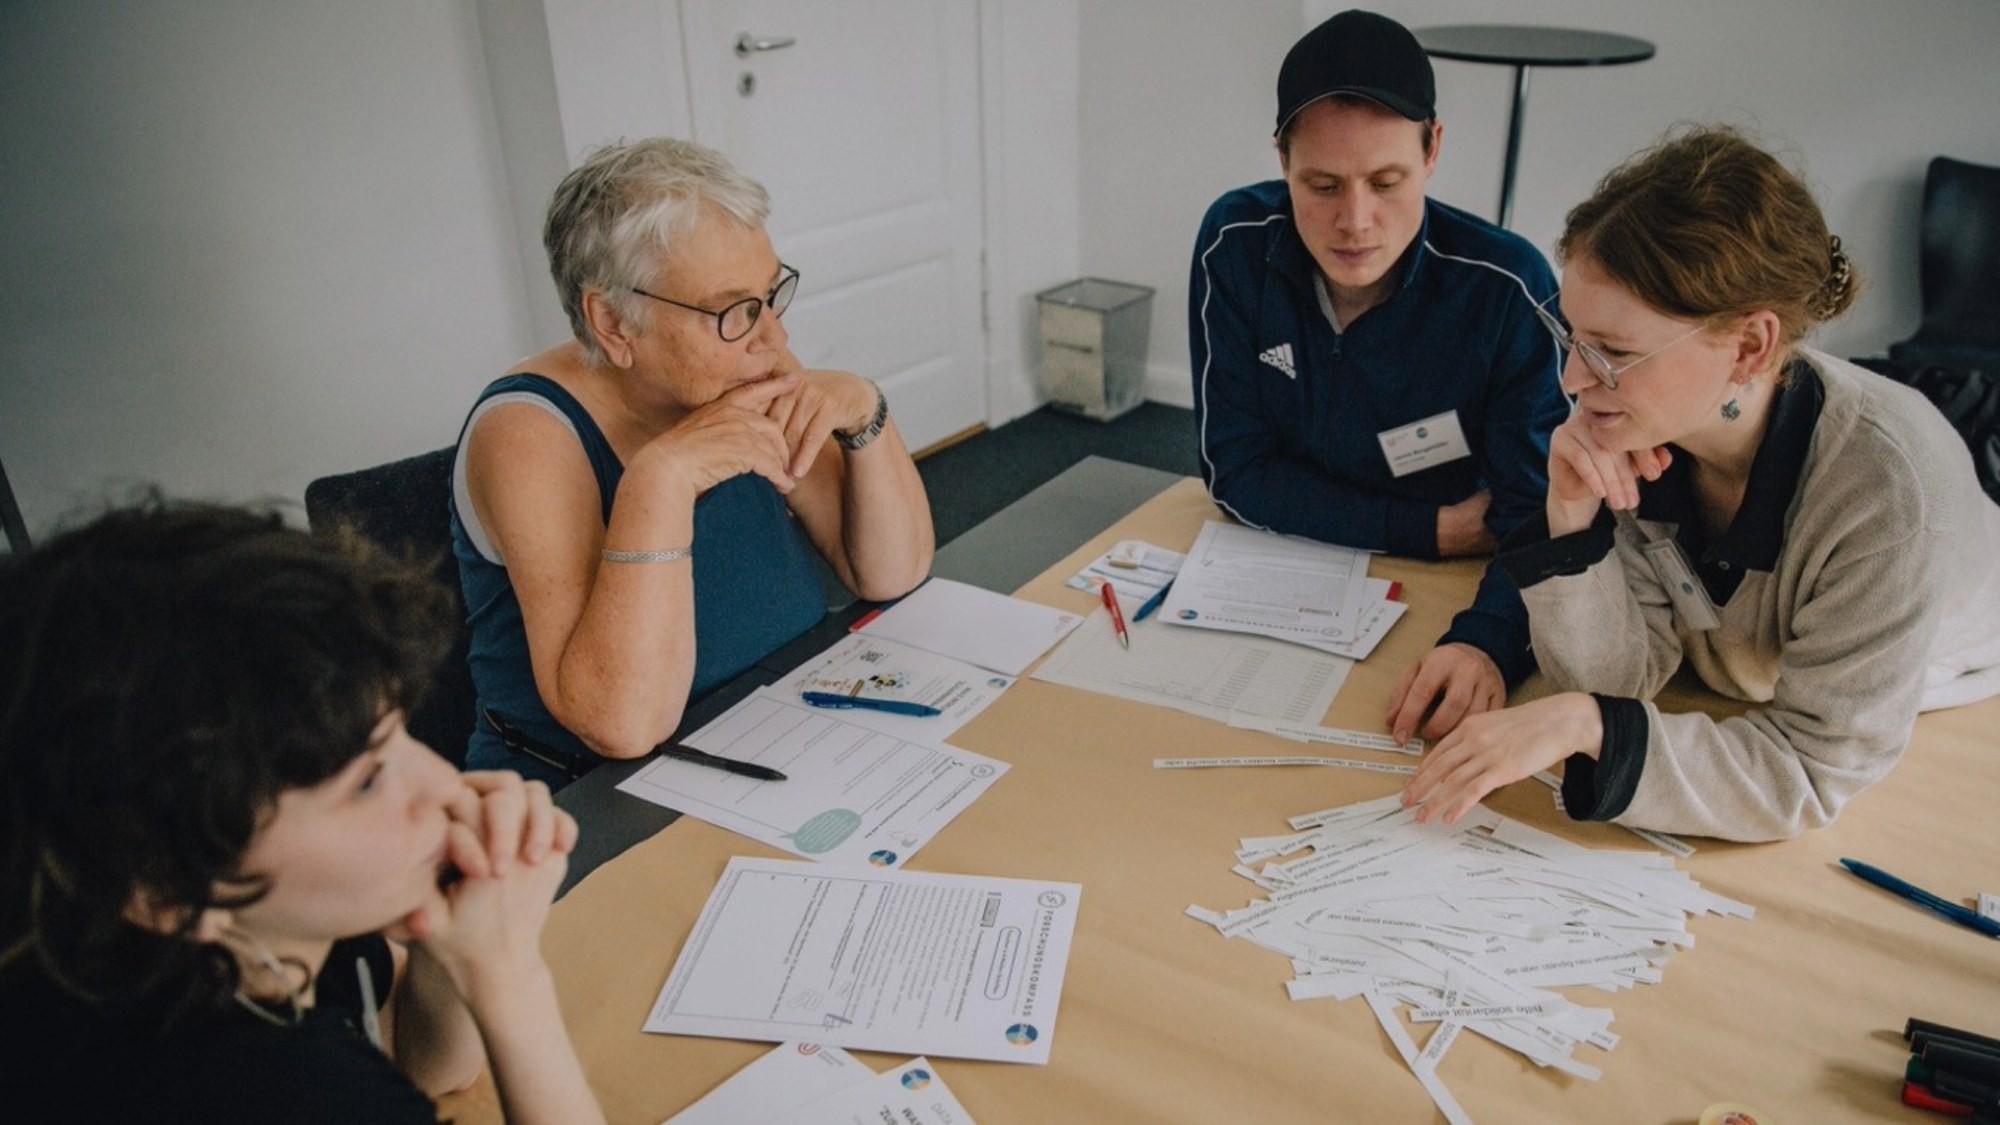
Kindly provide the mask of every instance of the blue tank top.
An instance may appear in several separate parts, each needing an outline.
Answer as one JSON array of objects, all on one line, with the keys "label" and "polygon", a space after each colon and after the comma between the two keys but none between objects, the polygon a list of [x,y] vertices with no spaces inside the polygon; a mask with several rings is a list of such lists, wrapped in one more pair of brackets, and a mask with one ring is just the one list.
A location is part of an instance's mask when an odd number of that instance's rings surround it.
[{"label": "blue tank top", "polygon": [[[825,599],[812,547],[776,489],[761,477],[746,473],[709,489],[695,503],[693,573],[697,661],[690,690],[695,697],[730,679],[818,622],[825,614]],[[465,433],[462,428],[450,510],[453,542],[470,630],[470,667],[478,701],[539,742],[588,761],[594,759],[582,742],[556,722],[543,703],[533,678],[520,605],[505,566],[483,555],[462,518],[459,500]],[[566,389],[542,375],[524,374],[499,378],[483,391],[467,420],[468,428],[484,402],[500,395],[530,395],[556,407],[577,433],[599,486],[602,519],[608,523],[624,466],[592,417]],[[491,727],[481,720],[472,736],[467,761],[471,768],[507,767],[557,783],[536,760],[507,750]]]}]

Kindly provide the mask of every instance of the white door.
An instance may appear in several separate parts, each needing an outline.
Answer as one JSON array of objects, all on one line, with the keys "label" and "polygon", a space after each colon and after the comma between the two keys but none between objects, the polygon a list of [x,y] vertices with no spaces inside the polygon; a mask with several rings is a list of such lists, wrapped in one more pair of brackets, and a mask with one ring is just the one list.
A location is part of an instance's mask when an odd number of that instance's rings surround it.
[{"label": "white door", "polygon": [[802,272],[798,298],[785,316],[794,349],[806,366],[854,370],[881,383],[909,445],[916,450],[986,420],[982,325],[977,20],[974,0],[680,0],[694,138],[719,149],[768,188],[772,198],[770,229],[779,256]]}]

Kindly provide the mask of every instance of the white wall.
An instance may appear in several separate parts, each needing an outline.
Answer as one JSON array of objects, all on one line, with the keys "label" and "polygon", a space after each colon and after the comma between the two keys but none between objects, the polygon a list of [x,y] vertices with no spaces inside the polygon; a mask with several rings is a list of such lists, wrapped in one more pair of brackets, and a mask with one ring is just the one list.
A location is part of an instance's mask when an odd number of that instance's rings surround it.
[{"label": "white wall", "polygon": [[1191,401],[1186,310],[1191,250],[1201,217],[1213,199],[1234,186],[1278,175],[1270,134],[1275,108],[1275,70],[1302,27],[1298,0],[1243,0],[1223,5],[1194,0],[1083,0],[1080,30],[1081,265],[1083,274],[1154,286],[1148,360],[1147,397],[1185,404]]},{"label": "white wall", "polygon": [[[1988,0],[1933,0],[1911,5],[1867,0],[1677,0],[1378,0],[1372,7],[1413,27],[1454,23],[1523,23],[1590,28],[1641,36],[1658,45],[1654,60],[1616,68],[1539,69],[1532,74],[1513,227],[1549,252],[1567,209],[1587,195],[1603,172],[1680,120],[1721,120],[1747,127],[1796,156],[1868,285],[1850,314],[1821,330],[1814,342],[1840,354],[1876,354],[1914,330],[1919,314],[1915,244],[1924,166],[1934,154],[2000,165],[2000,136],[1991,119],[2000,105],[2000,5]],[[1207,203],[1229,185],[1277,175],[1269,140],[1277,68],[1290,42],[1348,0],[1262,1],[1230,5],[1226,19],[1196,1],[1086,0],[1083,24],[1084,90],[1081,107],[1084,271],[1157,286],[1148,391],[1169,401],[1188,402],[1185,290],[1192,236]],[[1440,61],[1436,65],[1445,140],[1433,195],[1491,218],[1495,211],[1512,87],[1512,68]],[[1145,121],[1160,123],[1135,142]]]},{"label": "white wall", "polygon": [[8,0],[0,15],[0,377],[0,453],[35,532],[78,503],[102,497],[107,479],[157,481],[177,495],[299,498],[309,479],[448,444],[473,393],[531,343],[522,273],[472,0],[352,0],[339,4],[271,4],[255,0],[125,0],[114,7],[53,0]]},{"label": "white wall", "polygon": [[[34,531],[120,480],[158,482],[177,495],[299,497],[309,479],[449,443],[469,399],[490,375],[563,330],[534,242],[541,206],[569,157],[549,62],[566,44],[542,0],[355,0],[339,5],[272,5],[243,0],[126,0],[115,6],[12,0],[0,5],[0,451]],[[2000,106],[2000,5],[1987,0],[1773,0],[1755,5],[1722,0],[1382,0],[1382,10],[1412,25],[1504,21],[1596,27],[1654,39],[1658,58],[1622,69],[1540,70],[1532,86],[1515,226],[1543,248],[1604,169],[1678,119],[1719,118],[1750,124],[1800,152],[1831,218],[1872,283],[1858,307],[1819,340],[1838,353],[1874,352],[1911,331],[1917,318],[1914,236],[1923,164],[1937,152],[2000,165],[1991,109]],[[1155,285],[1149,392],[1186,402],[1185,286],[1192,236],[1205,204],[1227,187],[1276,174],[1268,139],[1275,69],[1292,39],[1346,0],[981,0],[987,215],[1007,240],[988,247],[990,415],[998,422],[1034,404],[1031,292],[1081,272]],[[1485,214],[1493,210],[1510,89],[1506,68],[1439,62],[1440,104],[1448,128],[1436,194]],[[625,10],[662,10],[659,0],[591,0]]]}]

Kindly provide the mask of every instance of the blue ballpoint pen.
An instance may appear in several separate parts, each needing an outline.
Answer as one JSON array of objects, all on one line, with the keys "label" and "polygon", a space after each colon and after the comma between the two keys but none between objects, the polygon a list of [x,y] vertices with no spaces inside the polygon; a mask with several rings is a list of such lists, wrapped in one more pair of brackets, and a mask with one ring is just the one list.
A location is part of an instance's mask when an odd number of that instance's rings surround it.
[{"label": "blue ballpoint pen", "polygon": [[919,703],[854,696],[837,693],[807,691],[802,693],[803,702],[816,707],[842,709],[869,709],[890,713],[922,717],[930,717],[942,714],[940,709]]},{"label": "blue ballpoint pen", "polygon": [[1174,580],[1170,580],[1144,602],[1133,618],[1134,623],[1143,621],[1161,606],[1171,589]]},{"label": "blue ballpoint pen", "polygon": [[1927,908],[1951,920],[1990,937],[2000,937],[2000,923],[1915,886],[1870,865],[1848,858],[1841,858],[1840,863],[1855,875]]}]

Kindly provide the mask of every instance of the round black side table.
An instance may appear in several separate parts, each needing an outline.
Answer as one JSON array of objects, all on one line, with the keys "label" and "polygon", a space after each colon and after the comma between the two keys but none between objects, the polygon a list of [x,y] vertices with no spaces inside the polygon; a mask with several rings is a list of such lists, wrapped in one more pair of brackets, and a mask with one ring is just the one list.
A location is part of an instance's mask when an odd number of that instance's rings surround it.
[{"label": "round black side table", "polygon": [[1526,106],[1530,68],[1537,66],[1581,67],[1619,65],[1652,59],[1657,49],[1650,41],[1620,34],[1552,27],[1504,25],[1447,25],[1412,31],[1427,55],[1452,60],[1515,66],[1514,98],[1508,135],[1497,222],[1504,227],[1510,225],[1522,123]]}]

